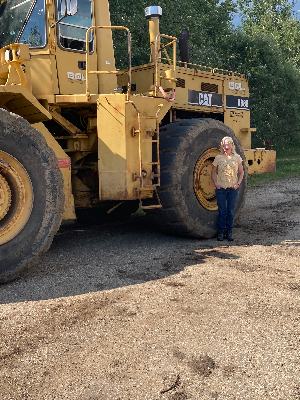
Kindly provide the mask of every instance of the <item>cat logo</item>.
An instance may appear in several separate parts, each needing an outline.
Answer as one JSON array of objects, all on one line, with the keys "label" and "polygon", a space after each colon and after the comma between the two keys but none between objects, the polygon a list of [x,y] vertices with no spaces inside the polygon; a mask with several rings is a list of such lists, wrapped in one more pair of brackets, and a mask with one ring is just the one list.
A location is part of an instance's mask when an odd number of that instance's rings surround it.
[{"label": "cat logo", "polygon": [[206,93],[199,93],[199,105],[202,106],[206,106],[211,107],[212,105],[212,94]]},{"label": "cat logo", "polygon": [[193,90],[189,90],[188,93],[188,104],[197,106],[210,107],[222,107],[223,103],[222,95],[217,93],[201,92]]}]

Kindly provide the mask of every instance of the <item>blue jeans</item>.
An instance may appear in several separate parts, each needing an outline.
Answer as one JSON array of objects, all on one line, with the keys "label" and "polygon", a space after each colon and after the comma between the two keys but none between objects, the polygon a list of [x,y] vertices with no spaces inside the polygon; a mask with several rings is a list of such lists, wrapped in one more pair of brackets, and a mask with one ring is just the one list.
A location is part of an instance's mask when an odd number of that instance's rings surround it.
[{"label": "blue jeans", "polygon": [[218,231],[222,231],[226,230],[231,231],[233,226],[235,207],[238,191],[232,188],[223,189],[225,188],[221,188],[216,190],[216,194],[218,209],[218,216],[217,225]]}]

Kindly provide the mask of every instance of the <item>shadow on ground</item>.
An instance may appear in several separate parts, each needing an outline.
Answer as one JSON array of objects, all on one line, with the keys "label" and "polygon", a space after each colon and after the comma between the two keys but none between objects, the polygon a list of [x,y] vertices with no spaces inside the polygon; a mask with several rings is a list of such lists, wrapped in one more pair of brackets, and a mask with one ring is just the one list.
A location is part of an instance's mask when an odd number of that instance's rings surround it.
[{"label": "shadow on ground", "polygon": [[[211,259],[239,259],[236,249],[237,246],[270,246],[290,242],[294,247],[299,244],[300,228],[299,198],[298,194],[299,180],[294,179],[274,184],[270,187],[252,188],[247,198],[247,202],[235,231],[236,241],[231,245],[227,242],[220,243],[215,240],[195,240],[164,235],[145,222],[144,218],[132,218],[127,222],[90,226],[76,225],[61,230],[56,237],[50,251],[41,258],[38,265],[23,274],[19,280],[0,286],[0,303],[5,304],[17,302],[45,300],[107,290],[127,286],[134,285],[175,275],[189,266],[196,265],[200,268],[209,268]],[[261,247],[257,251],[264,251]]]},{"label": "shadow on ground", "polygon": [[215,247],[219,243],[214,240],[201,241],[164,235],[153,228],[144,225],[143,220],[134,219],[121,224],[117,223],[108,225],[88,226],[77,225],[61,230],[55,238],[51,249],[42,257],[37,265],[26,272],[17,281],[0,286],[0,303],[6,303],[43,300],[77,295],[133,285],[167,277],[182,271],[188,266],[195,265],[208,264],[211,257],[225,259],[239,257],[229,252]]}]

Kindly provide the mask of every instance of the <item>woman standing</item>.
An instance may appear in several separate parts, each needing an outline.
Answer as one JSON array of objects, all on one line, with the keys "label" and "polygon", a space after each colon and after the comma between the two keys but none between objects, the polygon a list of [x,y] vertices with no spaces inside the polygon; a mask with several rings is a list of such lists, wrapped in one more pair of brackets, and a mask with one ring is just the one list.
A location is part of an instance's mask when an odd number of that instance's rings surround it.
[{"label": "woman standing", "polygon": [[244,176],[244,169],[242,163],[242,159],[236,152],[234,143],[232,137],[224,137],[221,142],[220,147],[222,154],[216,156],[213,163],[212,174],[212,179],[216,188],[216,193],[218,209],[218,219],[217,224],[218,232],[217,239],[222,242],[226,237],[228,241],[233,241],[232,231],[234,218],[235,205],[239,187],[240,186]]}]

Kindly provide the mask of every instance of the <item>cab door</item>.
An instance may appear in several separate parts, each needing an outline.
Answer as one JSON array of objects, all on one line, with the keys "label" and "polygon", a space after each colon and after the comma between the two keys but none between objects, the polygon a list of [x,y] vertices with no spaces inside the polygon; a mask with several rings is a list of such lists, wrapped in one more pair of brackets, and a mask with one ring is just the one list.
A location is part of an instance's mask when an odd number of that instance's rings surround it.
[{"label": "cab door", "polygon": [[[61,1],[57,0],[56,4],[57,20],[61,20],[57,25],[57,38],[56,59],[59,89],[59,94],[67,95],[68,94],[86,94],[86,32],[88,28],[94,24],[93,2],[90,0],[78,0],[78,9],[75,15],[71,15],[63,18],[60,11],[60,5]],[[97,57],[94,36],[91,32],[88,45],[89,57],[89,65],[91,70],[97,70]],[[94,94],[98,93],[98,80],[97,75],[90,75],[89,80],[89,85],[90,93]]]}]

